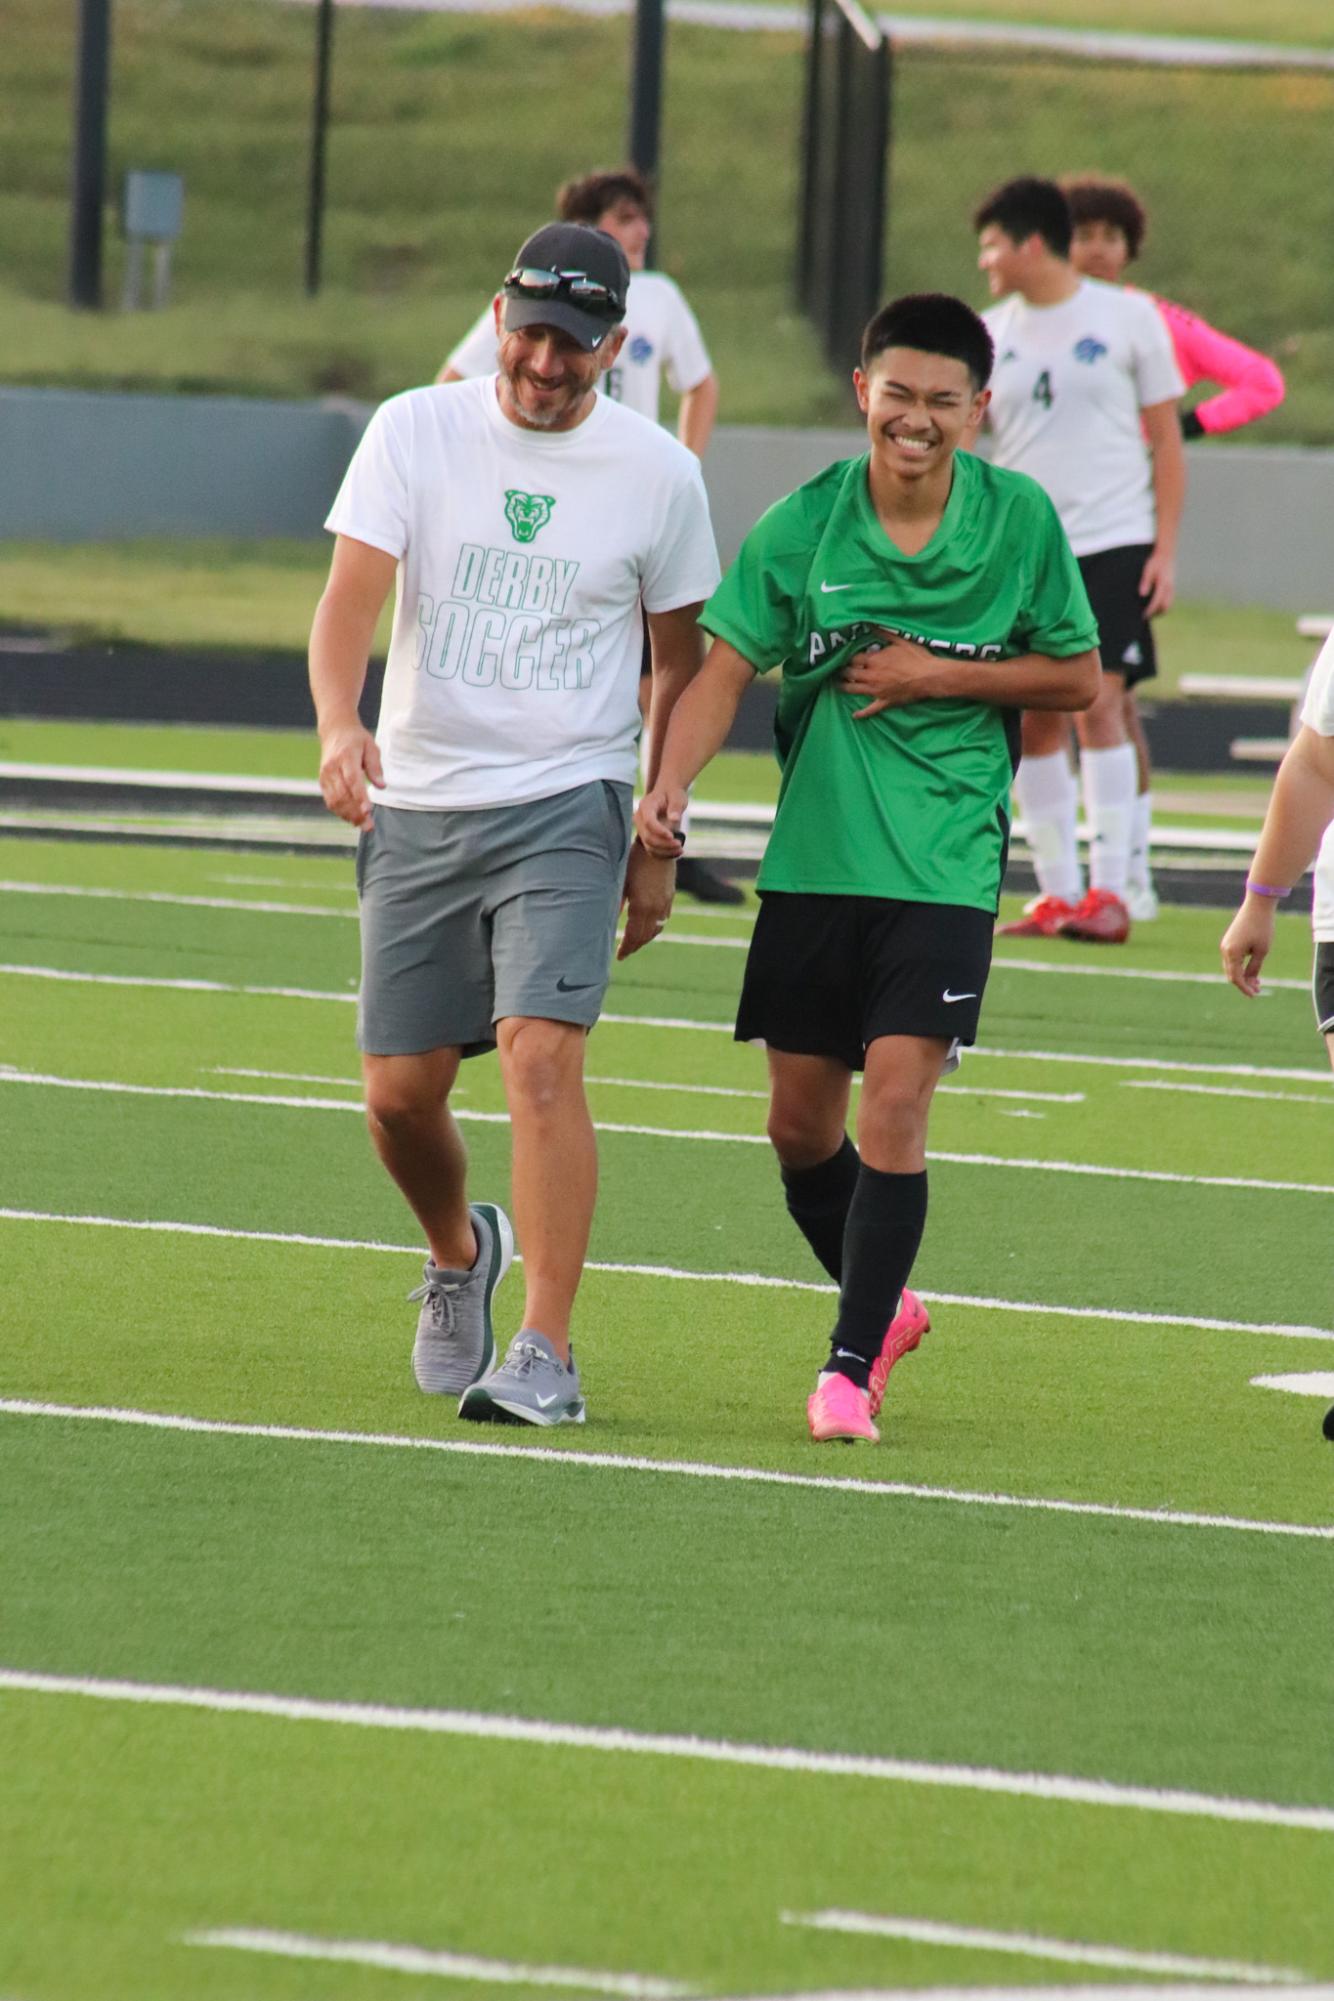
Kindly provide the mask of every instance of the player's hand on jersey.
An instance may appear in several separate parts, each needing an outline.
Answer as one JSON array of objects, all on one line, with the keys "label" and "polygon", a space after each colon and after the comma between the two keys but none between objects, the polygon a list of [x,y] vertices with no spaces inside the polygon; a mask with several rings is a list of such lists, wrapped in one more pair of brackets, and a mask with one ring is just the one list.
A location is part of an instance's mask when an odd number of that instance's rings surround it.
[{"label": "player's hand on jersey", "polygon": [[1146,600],[1144,609],[1146,618],[1152,618],[1170,609],[1175,599],[1175,557],[1156,549],[1150,555],[1143,569],[1139,584],[1139,595]]},{"label": "player's hand on jersey", "polygon": [[625,927],[616,954],[617,960],[623,960],[657,938],[664,928],[670,913],[675,891],[675,858],[654,856],[637,838],[632,844],[628,860],[622,902],[627,913]]},{"label": "player's hand on jersey", "polygon": [[638,839],[650,856],[675,861],[682,851],[683,841],[679,830],[687,808],[688,796],[684,788],[660,783],[643,796],[635,813],[635,826]]},{"label": "player's hand on jersey", "polygon": [[1247,997],[1256,997],[1261,991],[1261,968],[1272,947],[1276,914],[1274,900],[1248,895],[1223,936],[1220,945],[1224,974]]},{"label": "player's hand on jersey", "polygon": [[854,655],[837,676],[837,685],[846,692],[867,697],[867,705],[853,712],[856,720],[872,718],[888,709],[928,698],[937,692],[938,660],[928,649],[900,635],[887,635],[885,641]]},{"label": "player's hand on jersey", "polygon": [[372,828],[373,818],[367,782],[383,787],[384,775],[380,753],[373,735],[359,723],[332,729],[321,739],[320,786],[327,809],[364,832]]}]

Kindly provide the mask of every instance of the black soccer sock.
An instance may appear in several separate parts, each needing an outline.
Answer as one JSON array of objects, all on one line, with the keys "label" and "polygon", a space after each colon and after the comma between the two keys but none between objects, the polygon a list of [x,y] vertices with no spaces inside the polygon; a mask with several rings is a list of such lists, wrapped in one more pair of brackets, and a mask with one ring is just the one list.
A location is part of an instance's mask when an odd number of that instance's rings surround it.
[{"label": "black soccer sock", "polygon": [[844,1238],[849,1209],[857,1183],[860,1164],[858,1152],[850,1137],[845,1134],[841,1148],[827,1160],[809,1168],[780,1167],[788,1211],[822,1266],[835,1281],[841,1280]]},{"label": "black soccer sock", "polygon": [[838,1320],[832,1336],[828,1368],[841,1372],[864,1389],[914,1262],[923,1233],[927,1210],[927,1173],[891,1173],[875,1170],[862,1163],[847,1219]]}]

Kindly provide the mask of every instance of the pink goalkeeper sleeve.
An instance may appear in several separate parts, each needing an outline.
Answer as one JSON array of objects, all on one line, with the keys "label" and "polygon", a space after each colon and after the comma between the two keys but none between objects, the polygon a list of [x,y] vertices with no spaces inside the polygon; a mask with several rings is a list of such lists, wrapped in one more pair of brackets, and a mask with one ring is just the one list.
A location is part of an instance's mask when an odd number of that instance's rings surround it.
[{"label": "pink goalkeeper sleeve", "polygon": [[1155,297],[1155,303],[1170,333],[1179,369],[1188,388],[1201,380],[1222,384],[1222,392],[1196,406],[1195,414],[1205,432],[1216,434],[1235,430],[1266,414],[1284,400],[1285,386],[1281,371],[1269,358],[1222,333],[1178,304]]}]

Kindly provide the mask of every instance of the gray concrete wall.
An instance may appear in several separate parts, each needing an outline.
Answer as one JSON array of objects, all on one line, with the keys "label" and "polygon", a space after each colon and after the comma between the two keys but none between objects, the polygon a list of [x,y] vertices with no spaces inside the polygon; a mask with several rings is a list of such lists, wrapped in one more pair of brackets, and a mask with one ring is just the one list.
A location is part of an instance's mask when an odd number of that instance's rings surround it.
[{"label": "gray concrete wall", "polygon": [[[159,536],[316,535],[369,411],[337,399],[319,403],[271,402],[257,399],[168,397],[0,389],[0,537],[76,542]],[[1303,612],[1334,609],[1334,451],[1210,443],[1187,447],[1191,486],[1183,532],[1179,584],[1182,595]],[[855,429],[797,430],[722,425],[707,455],[705,473],[724,562],[763,509],[830,461],[861,450],[864,435]]]}]

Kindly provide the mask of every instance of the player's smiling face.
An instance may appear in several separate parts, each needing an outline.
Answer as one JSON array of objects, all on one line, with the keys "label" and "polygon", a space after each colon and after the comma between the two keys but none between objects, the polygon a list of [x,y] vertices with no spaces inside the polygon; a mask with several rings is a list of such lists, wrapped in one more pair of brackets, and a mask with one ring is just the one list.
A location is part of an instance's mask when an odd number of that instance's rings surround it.
[{"label": "player's smiling face", "polygon": [[556,431],[575,427],[588,412],[589,400],[605,367],[614,359],[624,337],[623,328],[608,336],[599,351],[587,352],[572,336],[558,328],[539,324],[512,331],[499,330],[500,404],[509,419],[525,428]]},{"label": "player's smiling face", "polygon": [[1110,283],[1120,283],[1130,259],[1128,240],[1123,229],[1116,224],[1102,220],[1091,220],[1074,225],[1070,256],[1072,263],[1080,275]]},{"label": "player's smiling face", "polygon": [[859,403],[866,416],[873,456],[883,469],[909,479],[919,478],[939,468],[979,422],[989,397],[986,391],[977,392],[967,365],[959,359],[896,346],[874,357],[867,372],[858,370],[854,377]]},{"label": "player's smiling face", "polygon": [[983,228],[979,236],[978,266],[984,274],[992,295],[999,298],[1019,289],[1025,266],[1024,246],[1018,243],[999,225],[992,223]]}]

